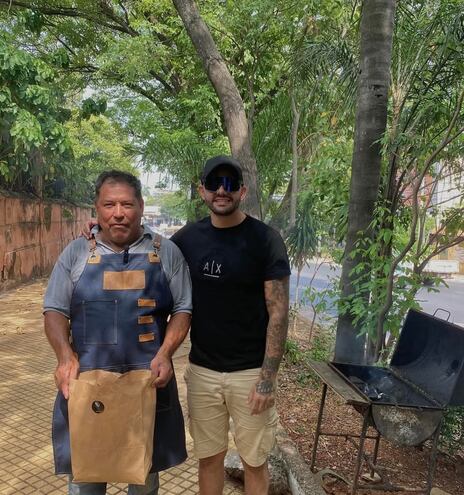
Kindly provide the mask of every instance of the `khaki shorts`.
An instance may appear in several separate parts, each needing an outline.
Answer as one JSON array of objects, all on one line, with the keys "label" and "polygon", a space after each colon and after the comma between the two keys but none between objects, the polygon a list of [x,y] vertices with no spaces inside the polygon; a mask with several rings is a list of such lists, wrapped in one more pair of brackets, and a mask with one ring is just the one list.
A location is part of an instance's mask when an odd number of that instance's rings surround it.
[{"label": "khaki shorts", "polygon": [[257,380],[260,372],[260,368],[227,373],[218,372],[189,363],[184,376],[187,386],[187,394],[189,414],[189,430],[194,442],[194,455],[199,459],[206,458],[227,450],[228,446],[229,418],[233,419],[235,444],[240,455],[247,464],[254,467],[261,466],[266,460],[275,442],[275,436],[277,424],[277,413],[274,406],[258,415],[251,415],[247,401],[250,390]]}]

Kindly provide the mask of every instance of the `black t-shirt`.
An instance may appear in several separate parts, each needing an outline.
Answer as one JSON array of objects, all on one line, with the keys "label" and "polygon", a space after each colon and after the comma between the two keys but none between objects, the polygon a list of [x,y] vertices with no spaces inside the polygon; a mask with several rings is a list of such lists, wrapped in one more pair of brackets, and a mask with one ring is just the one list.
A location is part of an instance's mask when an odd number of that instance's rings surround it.
[{"label": "black t-shirt", "polygon": [[290,274],[289,264],[285,246],[281,236],[274,230],[262,222],[248,216],[241,224],[230,228],[215,228],[208,217],[194,224],[188,224],[176,233],[171,239],[181,250],[188,264],[192,280],[193,312],[192,316],[190,361],[195,364],[222,372],[228,372],[261,367],[264,355],[268,317],[264,294],[264,281],[284,278]]}]

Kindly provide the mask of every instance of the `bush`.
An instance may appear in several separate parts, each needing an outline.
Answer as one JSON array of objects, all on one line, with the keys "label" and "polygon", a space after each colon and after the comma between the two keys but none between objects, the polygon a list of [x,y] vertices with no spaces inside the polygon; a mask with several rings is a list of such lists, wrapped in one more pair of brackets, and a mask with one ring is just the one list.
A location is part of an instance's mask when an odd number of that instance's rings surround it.
[{"label": "bush", "polygon": [[451,455],[456,453],[460,450],[464,450],[464,407],[455,407],[447,410],[445,414],[440,436],[440,447]]},{"label": "bush", "polygon": [[319,361],[327,361],[331,359],[333,353],[334,343],[334,333],[329,329],[325,329],[317,333],[312,340],[310,349],[308,352],[308,357],[314,360]]},{"label": "bush", "polygon": [[297,364],[301,361],[304,356],[304,352],[300,348],[297,342],[287,338],[285,345],[285,357],[288,362],[293,365]]}]

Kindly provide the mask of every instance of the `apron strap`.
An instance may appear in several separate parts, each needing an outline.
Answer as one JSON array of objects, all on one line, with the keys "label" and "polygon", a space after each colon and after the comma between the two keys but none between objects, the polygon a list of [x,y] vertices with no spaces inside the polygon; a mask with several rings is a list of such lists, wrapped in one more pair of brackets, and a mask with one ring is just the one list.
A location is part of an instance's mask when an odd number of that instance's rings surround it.
[{"label": "apron strap", "polygon": [[155,233],[153,240],[153,249],[155,254],[159,256],[159,253],[161,248],[161,244],[162,238],[160,234],[159,233]]},{"label": "apron strap", "polygon": [[89,252],[93,253],[94,254],[96,250],[96,240],[94,235],[93,234],[90,240],[89,238]]},{"label": "apron strap", "polygon": [[90,240],[89,238],[89,249],[90,255],[87,262],[91,264],[98,264],[100,261],[101,256],[96,253],[96,240],[94,234]]}]

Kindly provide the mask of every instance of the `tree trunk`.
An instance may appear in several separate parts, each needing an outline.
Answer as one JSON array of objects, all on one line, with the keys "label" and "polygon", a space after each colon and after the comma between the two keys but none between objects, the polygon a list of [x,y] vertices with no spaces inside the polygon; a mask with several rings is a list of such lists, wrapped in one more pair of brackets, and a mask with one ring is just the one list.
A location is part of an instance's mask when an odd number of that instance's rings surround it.
[{"label": "tree trunk", "polygon": [[298,317],[299,309],[299,294],[300,280],[301,272],[303,268],[304,265],[300,267],[297,267],[297,278],[296,283],[295,294],[294,309],[295,309],[293,321],[293,332],[294,336],[296,334]]},{"label": "tree trunk", "polygon": [[234,80],[221,56],[206,24],[203,20],[194,1],[190,0],[173,0],[174,5],[200,58],[206,73],[220,101],[227,133],[232,154],[242,165],[244,174],[244,181],[248,188],[248,193],[243,205],[245,211],[251,215],[261,219],[260,204],[257,183],[257,172],[256,161],[252,149],[247,118],[245,113],[243,101]]},{"label": "tree trunk", "polygon": [[294,93],[292,90],[291,95],[292,121],[291,137],[292,149],[292,184],[290,202],[290,219],[289,226],[292,227],[295,225],[296,219],[297,197],[298,191],[298,131],[300,115],[299,111],[298,111],[295,99]]},{"label": "tree trunk", "polygon": [[[358,240],[370,236],[369,226],[373,218],[374,206],[378,197],[381,166],[381,146],[380,141],[386,129],[387,110],[393,34],[396,0],[364,0],[361,23],[360,64],[360,73],[358,83],[357,103],[348,218],[348,225],[341,279],[341,298],[348,298],[354,295],[356,290],[353,284],[353,277],[364,276],[367,281],[370,274],[369,268],[365,268],[364,273],[352,275],[352,270],[363,260],[360,254],[351,255]],[[354,316],[348,311],[338,317],[335,360],[354,363],[362,363],[365,359],[365,336],[358,336],[359,330],[353,323]]]}]

